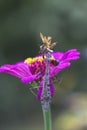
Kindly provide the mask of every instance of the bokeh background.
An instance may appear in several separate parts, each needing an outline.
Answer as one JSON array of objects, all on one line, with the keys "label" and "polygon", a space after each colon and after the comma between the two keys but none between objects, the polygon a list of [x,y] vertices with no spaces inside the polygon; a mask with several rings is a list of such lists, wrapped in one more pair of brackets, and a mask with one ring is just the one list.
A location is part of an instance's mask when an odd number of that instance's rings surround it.
[{"label": "bokeh background", "polygon": [[[32,0],[0,0],[0,65],[7,63],[15,63],[23,60],[27,57],[32,57],[38,54],[41,40],[39,35],[41,31],[45,36],[52,36],[53,40],[58,42],[57,46],[56,46],[55,50],[60,51],[65,51],[71,48],[77,48],[81,53],[80,59],[77,61],[73,61],[71,67],[66,69],[61,72],[58,76],[59,81],[55,85],[55,95],[52,104],[52,114],[53,130],[87,130],[87,1],[85,0],[36,0],[38,1]],[[43,130],[43,120],[40,102],[38,102],[34,96],[30,91],[28,85],[20,82],[20,80],[7,74],[0,74],[0,130]]]}]

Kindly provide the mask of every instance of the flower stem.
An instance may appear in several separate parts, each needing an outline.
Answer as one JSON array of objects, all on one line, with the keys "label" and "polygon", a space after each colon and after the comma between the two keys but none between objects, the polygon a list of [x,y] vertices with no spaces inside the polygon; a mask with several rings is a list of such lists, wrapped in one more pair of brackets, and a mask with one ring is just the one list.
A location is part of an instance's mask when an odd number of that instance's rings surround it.
[{"label": "flower stem", "polygon": [[51,111],[50,106],[47,111],[43,109],[43,113],[44,123],[44,130],[52,130],[52,126],[50,125],[52,125],[51,120]]}]

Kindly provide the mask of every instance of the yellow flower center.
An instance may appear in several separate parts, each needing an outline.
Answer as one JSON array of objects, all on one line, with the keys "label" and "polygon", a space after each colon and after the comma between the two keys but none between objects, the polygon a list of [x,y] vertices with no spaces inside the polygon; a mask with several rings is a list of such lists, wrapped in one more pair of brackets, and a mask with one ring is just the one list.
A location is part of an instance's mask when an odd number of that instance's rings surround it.
[{"label": "yellow flower center", "polygon": [[[29,58],[25,59],[25,61],[24,62],[29,64],[33,63],[37,61],[42,62],[44,59],[45,58],[47,57],[45,55],[44,58],[41,56],[39,56],[34,58]],[[52,56],[51,55],[50,60],[54,60],[54,57]]]}]

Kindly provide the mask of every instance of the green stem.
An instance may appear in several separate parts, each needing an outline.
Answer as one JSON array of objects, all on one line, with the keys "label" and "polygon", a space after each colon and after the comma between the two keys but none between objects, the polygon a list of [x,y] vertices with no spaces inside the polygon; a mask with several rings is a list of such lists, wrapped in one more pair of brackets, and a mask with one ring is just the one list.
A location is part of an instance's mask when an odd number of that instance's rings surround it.
[{"label": "green stem", "polygon": [[51,120],[51,111],[50,106],[47,111],[45,110],[43,110],[43,114],[44,122],[44,130],[52,130],[52,126],[50,125],[52,125]]}]

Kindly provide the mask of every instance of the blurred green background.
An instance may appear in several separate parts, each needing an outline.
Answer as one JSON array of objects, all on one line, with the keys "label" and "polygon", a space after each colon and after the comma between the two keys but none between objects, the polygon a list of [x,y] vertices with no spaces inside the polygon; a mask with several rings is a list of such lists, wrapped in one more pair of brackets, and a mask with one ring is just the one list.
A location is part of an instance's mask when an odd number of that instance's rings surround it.
[{"label": "blurred green background", "polygon": [[[65,51],[71,48],[77,48],[81,53],[80,59],[77,61],[73,61],[71,67],[64,70],[57,77],[61,80],[55,84],[55,95],[53,99],[52,106],[53,130],[87,130],[87,71],[87,0],[36,0],[38,1],[32,0],[0,0],[0,65],[7,63],[15,63],[23,60],[28,57],[32,57],[38,54],[39,50],[39,45],[42,43],[39,35],[41,31],[45,36],[52,36],[53,40],[58,42],[55,50],[60,51]],[[31,93],[27,84],[21,83],[19,79],[6,74],[0,74],[0,130],[43,130],[43,120],[40,102],[38,102],[36,98]]]}]

